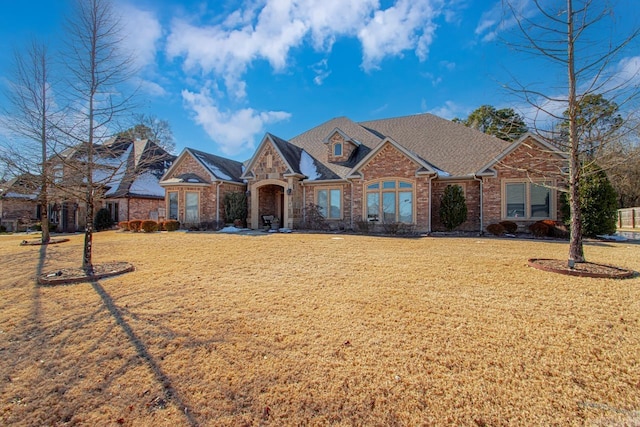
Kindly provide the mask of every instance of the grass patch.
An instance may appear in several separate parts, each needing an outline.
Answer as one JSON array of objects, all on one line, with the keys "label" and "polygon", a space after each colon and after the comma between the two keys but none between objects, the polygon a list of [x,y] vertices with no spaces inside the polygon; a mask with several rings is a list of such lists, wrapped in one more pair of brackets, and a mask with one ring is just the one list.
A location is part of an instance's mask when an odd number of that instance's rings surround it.
[{"label": "grass patch", "polygon": [[[0,237],[0,359],[0,424],[189,425],[543,425],[640,423],[640,277],[621,281],[563,276],[527,268],[527,258],[565,258],[567,243],[481,238],[433,238],[409,239],[303,234],[251,236],[185,233],[132,234],[109,231],[94,234],[94,259],[97,264],[117,259],[132,262],[137,271],[98,282],[56,287],[37,287],[34,280],[41,271],[79,266],[83,236],[72,236],[69,243],[47,247],[18,246],[21,236]],[[640,270],[638,244],[600,242],[586,245],[587,260]]]}]

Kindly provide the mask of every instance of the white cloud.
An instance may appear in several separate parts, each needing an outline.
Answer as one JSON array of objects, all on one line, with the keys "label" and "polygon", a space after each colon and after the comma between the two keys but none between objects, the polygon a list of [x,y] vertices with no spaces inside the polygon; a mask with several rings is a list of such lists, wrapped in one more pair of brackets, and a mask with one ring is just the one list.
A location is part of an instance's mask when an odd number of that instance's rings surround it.
[{"label": "white cloud", "polygon": [[442,11],[442,0],[398,0],[396,4],[384,10],[380,9],[379,0],[265,0],[261,9],[255,1],[245,8],[234,11],[221,24],[205,25],[182,18],[174,19],[167,39],[166,52],[169,59],[182,58],[184,70],[214,76],[223,82],[228,93],[238,99],[247,95],[243,77],[248,67],[256,60],[267,60],[275,71],[281,71],[286,68],[291,49],[300,46],[309,38],[314,48],[319,51],[329,52],[337,38],[344,36],[358,37],[363,46],[363,69],[369,70],[377,67],[384,57],[401,55],[403,51],[414,50],[421,61],[426,59],[436,28],[434,21]]},{"label": "white cloud", "polygon": [[429,113],[440,117],[445,118],[450,120],[457,117],[462,118],[466,117],[468,109],[459,105],[452,101],[445,101],[444,105],[428,110],[427,109],[427,102],[423,98],[422,103],[422,110],[425,110]]},{"label": "white cloud", "polygon": [[510,0],[507,7],[503,1],[496,2],[492,8],[482,14],[480,20],[475,29],[475,34],[480,37],[483,42],[489,42],[495,40],[499,34],[516,26],[517,22],[511,10],[519,16],[529,18],[537,13],[532,0]]},{"label": "white cloud", "polygon": [[141,92],[148,95],[159,97],[166,95],[167,91],[159,84],[148,79],[138,78],[137,81],[138,86]]},{"label": "white cloud", "polygon": [[207,88],[197,93],[186,90],[182,90],[182,96],[187,106],[194,114],[194,119],[197,124],[203,127],[206,132],[218,145],[223,153],[227,155],[235,155],[246,151],[251,152],[255,147],[255,139],[265,132],[266,125],[290,118],[290,113],[279,111],[260,112],[250,108],[246,108],[234,111],[220,109]]},{"label": "white cloud", "polygon": [[328,60],[325,58],[312,66],[311,68],[316,75],[314,78],[314,83],[319,86],[323,84],[324,80],[331,74],[331,72],[328,67]]},{"label": "white cloud", "polygon": [[162,35],[162,28],[157,18],[152,12],[141,10],[129,4],[119,4],[118,8],[121,14],[121,22],[124,32],[127,36],[124,41],[126,47],[131,53],[137,67],[142,68],[155,62],[159,42]]},{"label": "white cloud", "polygon": [[399,0],[396,4],[385,10],[378,10],[374,13],[374,17],[359,31],[358,35],[363,47],[363,69],[368,70],[378,68],[381,60],[388,56],[399,56],[406,50],[414,49],[420,61],[425,61],[437,27],[433,20],[440,14],[440,2],[427,0],[418,1],[412,0]]}]

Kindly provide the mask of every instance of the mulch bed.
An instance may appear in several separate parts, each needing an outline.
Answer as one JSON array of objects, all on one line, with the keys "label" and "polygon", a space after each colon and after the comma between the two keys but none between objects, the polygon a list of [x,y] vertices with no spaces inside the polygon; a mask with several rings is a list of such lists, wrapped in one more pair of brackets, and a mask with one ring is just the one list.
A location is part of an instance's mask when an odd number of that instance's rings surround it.
[{"label": "mulch bed", "polygon": [[63,238],[59,239],[50,239],[50,241],[46,243],[42,243],[42,241],[40,240],[34,240],[28,241],[29,240],[24,240],[19,244],[22,246],[34,246],[49,245],[61,243],[66,242],[67,242],[71,239],[66,238]]},{"label": "mulch bed", "polygon": [[98,264],[94,265],[94,271],[92,275],[87,275],[85,271],[81,268],[64,268],[56,271],[43,273],[38,278],[38,284],[48,286],[81,283],[111,277],[136,270],[132,264],[125,262],[107,262],[109,263]]},{"label": "mulch bed", "polygon": [[547,259],[528,259],[528,266],[544,271],[547,271],[562,274],[583,277],[620,279],[632,277],[637,273],[632,270],[625,269],[613,266],[588,262],[576,263],[573,268],[569,268],[567,260]]}]

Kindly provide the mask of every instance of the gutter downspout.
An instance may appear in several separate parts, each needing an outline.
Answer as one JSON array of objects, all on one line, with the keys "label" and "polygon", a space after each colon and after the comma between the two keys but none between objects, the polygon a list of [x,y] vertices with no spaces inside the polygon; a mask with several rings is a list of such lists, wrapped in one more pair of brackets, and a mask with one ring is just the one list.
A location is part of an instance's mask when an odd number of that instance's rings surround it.
[{"label": "gutter downspout", "polygon": [[483,212],[483,179],[478,177],[474,173],[473,178],[473,179],[479,182],[479,188],[480,196],[479,194],[480,212],[480,235],[484,235],[483,228],[484,230],[483,221],[484,223],[483,217],[484,219]]},{"label": "gutter downspout", "polygon": [[431,234],[432,232],[432,180],[438,177],[437,173],[429,177],[429,187],[428,185],[429,201],[428,222],[428,227],[427,234]]},{"label": "gutter downspout", "polygon": [[220,202],[219,198],[220,194],[220,185],[223,183],[218,181],[216,184],[216,225],[217,227],[220,223]]},{"label": "gutter downspout", "polygon": [[350,208],[350,226],[353,231],[354,228],[354,205],[353,207],[354,201],[354,186],[353,181],[348,181],[350,184],[351,193]]},{"label": "gutter downspout", "polygon": [[302,210],[303,220],[303,227],[305,223],[306,225],[306,189],[304,181],[300,181],[300,185],[302,186],[303,190],[303,206]]}]

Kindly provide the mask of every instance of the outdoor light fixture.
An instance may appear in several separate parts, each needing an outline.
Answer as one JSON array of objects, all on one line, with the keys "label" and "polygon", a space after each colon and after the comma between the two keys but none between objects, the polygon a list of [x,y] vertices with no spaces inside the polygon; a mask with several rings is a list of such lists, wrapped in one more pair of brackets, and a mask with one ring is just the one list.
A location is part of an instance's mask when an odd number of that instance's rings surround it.
[{"label": "outdoor light fixture", "polygon": [[289,188],[287,190],[287,195],[291,195],[292,194],[292,190],[293,189]]},{"label": "outdoor light fixture", "polygon": [[250,196],[251,192],[252,191],[248,190],[245,192],[246,196]]}]

